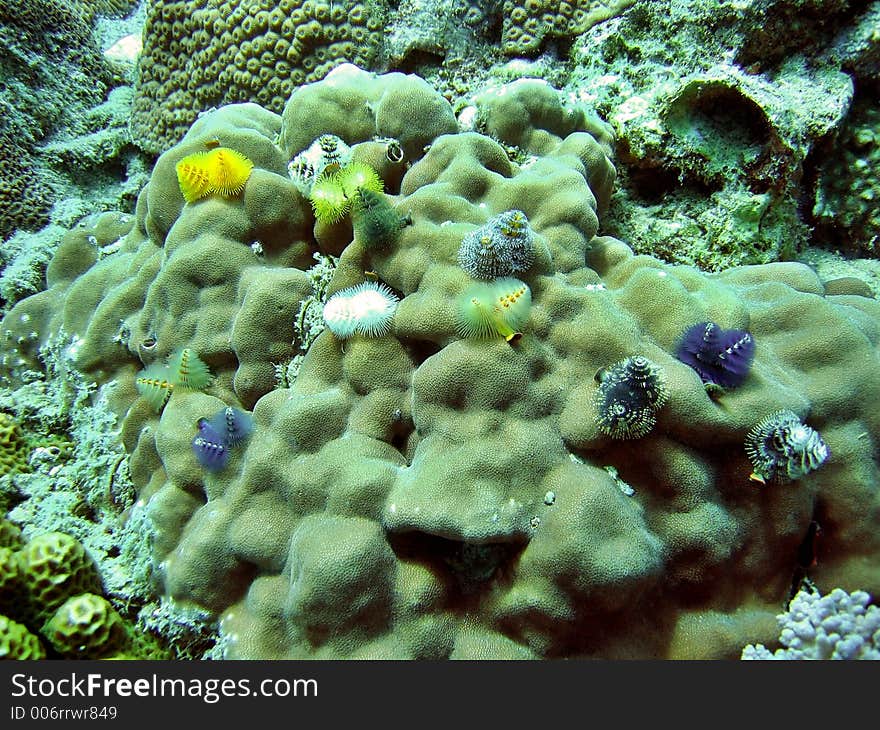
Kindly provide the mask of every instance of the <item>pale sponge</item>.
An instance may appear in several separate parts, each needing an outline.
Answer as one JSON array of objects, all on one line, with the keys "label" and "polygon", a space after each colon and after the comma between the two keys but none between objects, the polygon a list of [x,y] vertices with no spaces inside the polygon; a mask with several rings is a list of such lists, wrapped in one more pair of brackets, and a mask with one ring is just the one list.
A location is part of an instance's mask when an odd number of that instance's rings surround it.
[{"label": "pale sponge", "polygon": [[375,282],[365,282],[355,286],[338,292],[328,299],[324,307],[323,314],[327,326],[337,337],[345,339],[357,333],[369,337],[378,337],[387,334],[390,330],[392,321],[399,299],[386,285]]}]

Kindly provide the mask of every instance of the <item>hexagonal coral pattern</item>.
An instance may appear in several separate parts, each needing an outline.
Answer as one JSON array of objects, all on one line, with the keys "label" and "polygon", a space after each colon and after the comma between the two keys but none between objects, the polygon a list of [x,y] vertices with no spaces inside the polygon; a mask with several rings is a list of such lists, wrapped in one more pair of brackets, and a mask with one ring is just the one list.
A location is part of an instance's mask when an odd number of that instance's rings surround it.
[{"label": "hexagonal coral pattern", "polygon": [[375,0],[332,2],[309,0],[238,0],[234,2],[209,0],[153,0],[149,5],[132,124],[135,142],[149,152],[160,153],[180,140],[200,110],[233,102],[253,101],[279,114],[294,88],[301,84],[323,78],[333,66],[346,61],[368,65],[375,55],[384,6]]}]

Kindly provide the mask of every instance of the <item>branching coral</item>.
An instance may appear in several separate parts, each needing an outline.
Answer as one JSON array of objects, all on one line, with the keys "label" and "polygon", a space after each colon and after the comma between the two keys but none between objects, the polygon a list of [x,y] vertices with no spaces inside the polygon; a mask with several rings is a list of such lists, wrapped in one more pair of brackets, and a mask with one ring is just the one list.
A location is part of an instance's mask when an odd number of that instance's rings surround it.
[{"label": "branching coral", "polygon": [[787,611],[777,616],[780,631],[779,640],[783,647],[772,652],[761,644],[745,646],[741,658],[747,660],[856,660],[880,660],[880,608],[871,604],[871,596],[863,591],[848,592],[837,588],[823,596],[818,591],[802,588],[792,600]]}]

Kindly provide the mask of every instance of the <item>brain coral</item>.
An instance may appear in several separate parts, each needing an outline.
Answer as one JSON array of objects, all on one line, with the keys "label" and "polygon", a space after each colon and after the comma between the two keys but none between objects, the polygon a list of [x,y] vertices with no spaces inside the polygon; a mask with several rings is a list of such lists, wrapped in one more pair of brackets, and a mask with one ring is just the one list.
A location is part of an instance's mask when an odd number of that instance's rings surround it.
[{"label": "brain coral", "polygon": [[[50,288],[19,303],[1,322],[15,342],[23,318],[45,338],[64,325],[76,364],[98,383],[110,383],[135,482],[156,526],[154,557],[161,589],[178,603],[200,605],[220,617],[229,657],[736,657],[747,642],[770,641],[813,521],[820,522],[825,540],[810,576],[821,589],[880,590],[880,498],[876,457],[880,425],[880,303],[861,295],[829,293],[811,269],[793,262],[742,267],[714,276],[634,254],[624,242],[598,235],[600,201],[607,201],[614,179],[607,137],[589,114],[572,111],[546,83],[520,83],[478,103],[488,134],[457,131],[450,106],[419,78],[397,74],[374,76],[346,65],[295,93],[281,117],[252,104],[225,106],[198,119],[181,142],[160,157],[138,204],[136,225],[115,251],[91,262],[74,256],[76,274],[51,268]],[[308,201],[286,175],[286,162],[327,132],[351,146],[353,159],[383,167],[388,136],[396,136],[406,154],[398,175],[382,174],[394,209],[413,220],[387,248],[367,247],[344,221],[329,229],[315,224]],[[522,210],[534,231],[535,263],[521,276],[533,295],[522,338],[463,340],[456,335],[457,301],[472,281],[456,260],[463,236],[507,210]],[[340,341],[328,329],[316,336],[291,387],[273,388],[273,365],[294,355],[293,323],[313,292],[305,267],[327,245],[341,253],[327,295],[375,279],[401,297],[387,336]],[[761,416],[788,408],[820,431],[833,456],[824,466],[788,485],[752,483],[743,439]],[[668,396],[649,434],[627,441],[602,435],[596,410],[597,372],[636,355],[661,367]],[[710,399],[697,372],[674,357],[680,334],[706,320],[750,332],[758,345],[750,374],[739,387]],[[240,199],[209,198],[185,205],[174,173],[176,161],[218,139],[256,164]],[[134,391],[135,372],[181,347],[192,347],[217,376],[205,392],[175,392],[158,415]],[[254,431],[219,472],[201,469],[190,446],[200,418],[209,418],[226,404],[253,411]],[[34,354],[24,344],[14,355],[26,363]]]},{"label": "brain coral", "polygon": [[0,411],[0,475],[10,474],[15,472],[28,471],[28,461],[29,451],[20,426],[12,415]]},{"label": "brain coral", "polygon": [[384,8],[381,0],[323,2],[319,0],[154,0],[148,4],[143,55],[140,61],[131,129],[136,143],[146,150],[158,154],[180,140],[201,110],[227,103],[253,101],[279,114],[293,89],[303,83],[323,78],[335,65],[347,61],[368,65],[377,51]]},{"label": "brain coral", "polygon": [[502,49],[505,54],[513,56],[535,56],[550,39],[569,45],[577,35],[585,32],[594,25],[617,15],[633,4],[634,0],[551,0],[504,0],[502,8]]},{"label": "brain coral", "polygon": [[0,659],[33,660],[45,658],[45,651],[40,642],[38,637],[28,631],[27,627],[14,621],[3,615],[0,615]]}]

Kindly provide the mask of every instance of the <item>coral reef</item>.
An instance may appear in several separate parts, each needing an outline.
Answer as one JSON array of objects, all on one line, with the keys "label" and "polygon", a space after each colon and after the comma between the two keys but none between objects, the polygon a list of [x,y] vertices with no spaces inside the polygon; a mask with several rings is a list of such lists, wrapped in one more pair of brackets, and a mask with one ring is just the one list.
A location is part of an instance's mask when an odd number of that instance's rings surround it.
[{"label": "coral reef", "polygon": [[875,258],[880,254],[880,214],[878,210],[880,197],[880,113],[872,101],[862,100],[851,111],[839,136],[822,163],[813,214],[819,227],[818,241],[831,248]]},{"label": "coral reef", "polygon": [[[604,231],[628,241],[637,251],[710,270],[794,258],[811,239],[813,218],[804,202],[816,184],[815,168],[836,169],[839,156],[829,145],[853,105],[875,97],[877,73],[876,5],[810,0],[753,0],[737,3],[678,0],[667,5],[638,1],[624,14],[586,32],[571,53],[575,67],[566,85],[576,94],[592,101],[614,127],[619,139],[621,185]],[[829,209],[818,213],[830,221],[839,194],[848,195],[849,207],[855,202],[851,194],[830,192]],[[832,223],[837,229],[858,212],[842,210]],[[865,186],[853,179],[851,190]]]},{"label": "coral reef", "polygon": [[[615,179],[608,131],[585,104],[571,103],[546,83],[529,79],[476,96],[477,131],[459,131],[450,105],[421,79],[397,73],[374,75],[346,64],[292,94],[281,116],[253,104],[232,104],[202,115],[158,161],[137,205],[135,226],[103,257],[78,240],[61,249],[48,268],[47,289],[16,303],[0,324],[10,348],[2,372],[13,384],[39,365],[40,352],[63,330],[66,356],[117,416],[133,483],[156,532],[150,549],[162,602],[153,615],[165,626],[185,614],[182,642],[199,645],[197,619],[221,621],[217,655],[242,658],[321,657],[475,658],[480,656],[735,657],[748,641],[768,641],[815,521],[823,526],[823,551],[810,576],[821,589],[880,591],[876,443],[880,433],[880,304],[848,288],[832,290],[803,264],[779,263],[741,267],[712,276],[633,252],[623,241],[597,234]],[[532,301],[519,333],[463,340],[458,332],[461,298],[474,282],[457,262],[461,241],[473,229],[511,209],[522,211],[535,235],[535,261],[520,275]],[[345,219],[325,226],[288,172],[288,162],[330,133],[383,178],[389,207],[410,221],[387,246],[368,246]],[[294,323],[305,332],[305,306],[367,281],[386,286],[400,296],[391,329],[374,338],[355,331],[342,342],[329,328],[313,338],[293,380],[278,388],[277,365],[295,357]],[[760,418],[789,409],[820,432],[832,455],[820,470],[799,472],[786,488],[768,489],[752,483],[744,439]],[[698,320],[746,330],[761,344],[740,387],[710,398],[698,373],[674,356],[683,331]],[[254,161],[241,197],[184,202],[174,166],[214,139]],[[594,376],[620,362],[651,402],[651,428],[636,441],[608,438],[597,392],[619,379]],[[203,391],[176,391],[159,414],[136,393],[135,374],[186,346],[199,355],[215,376]],[[253,412],[254,433],[222,470],[204,470],[191,446],[199,420],[228,406]],[[316,289],[315,254],[340,256],[328,284]],[[387,156],[391,137],[402,155]]]},{"label": "coral reef", "polygon": [[[119,169],[129,166],[132,179],[128,185],[136,187],[144,182],[138,174],[125,133],[125,115],[119,111],[131,105],[131,91],[123,87],[108,95],[109,89],[120,81],[98,48],[93,33],[99,14],[116,14],[129,10],[135,3],[121,2],[92,3],[82,0],[61,4],[47,0],[3,0],[0,4],[0,43],[4,50],[0,63],[3,80],[0,96],[0,238],[7,239],[19,230],[35,231],[52,220],[66,224],[74,222],[61,211],[52,211],[53,205],[68,206],[66,198],[85,191],[97,197],[106,194],[103,184],[131,192],[131,187],[117,183]],[[3,251],[3,263],[13,258]],[[90,211],[101,208],[94,200]],[[113,204],[120,205],[117,197],[113,195]]]},{"label": "coral reef", "polygon": [[97,101],[111,80],[90,34],[89,3],[75,2],[62,5],[46,0],[4,0],[0,9],[0,38],[4,51],[0,64],[4,79],[0,97],[0,176],[0,238],[7,239],[18,227],[34,231],[49,221],[48,215],[54,195],[42,176],[34,175],[36,146],[67,112],[65,105],[82,105]]},{"label": "coral reef", "polygon": [[[167,658],[168,652],[154,635],[145,633],[138,614],[153,595],[150,548],[154,531],[142,503],[137,504],[119,438],[117,418],[109,409],[106,396],[114,390],[112,382],[98,390],[71,365],[71,341],[62,333],[51,337],[40,349],[41,372],[19,369],[15,390],[0,386],[0,407],[14,415],[27,450],[29,469],[0,474],[0,504],[9,517],[0,523],[0,613],[26,626],[35,634],[41,633],[47,612],[39,595],[27,591],[28,582],[43,586],[39,576],[25,580],[25,559],[36,549],[39,567],[51,566],[52,558],[67,553],[88,567],[94,559],[101,582],[96,584],[94,572],[84,580],[91,591],[103,584],[103,594],[123,617],[133,644],[128,653],[134,657]],[[54,578],[53,604],[68,599],[82,584],[62,561]],[[58,265],[80,259],[59,255]],[[54,650],[47,644],[51,656]]]},{"label": "coral reef", "polygon": [[504,53],[513,56],[533,56],[552,39],[565,45],[570,45],[577,36],[594,26],[621,13],[633,4],[635,0],[571,0],[504,0],[502,7],[503,21],[501,39],[501,46]]},{"label": "coral reef", "polygon": [[132,621],[126,622],[102,593],[102,585],[96,566],[81,543],[65,533],[53,532],[40,534],[14,549],[0,547],[0,658],[26,659],[35,658],[102,658],[108,656],[138,658],[168,658],[169,652],[156,635],[146,633]]}]

